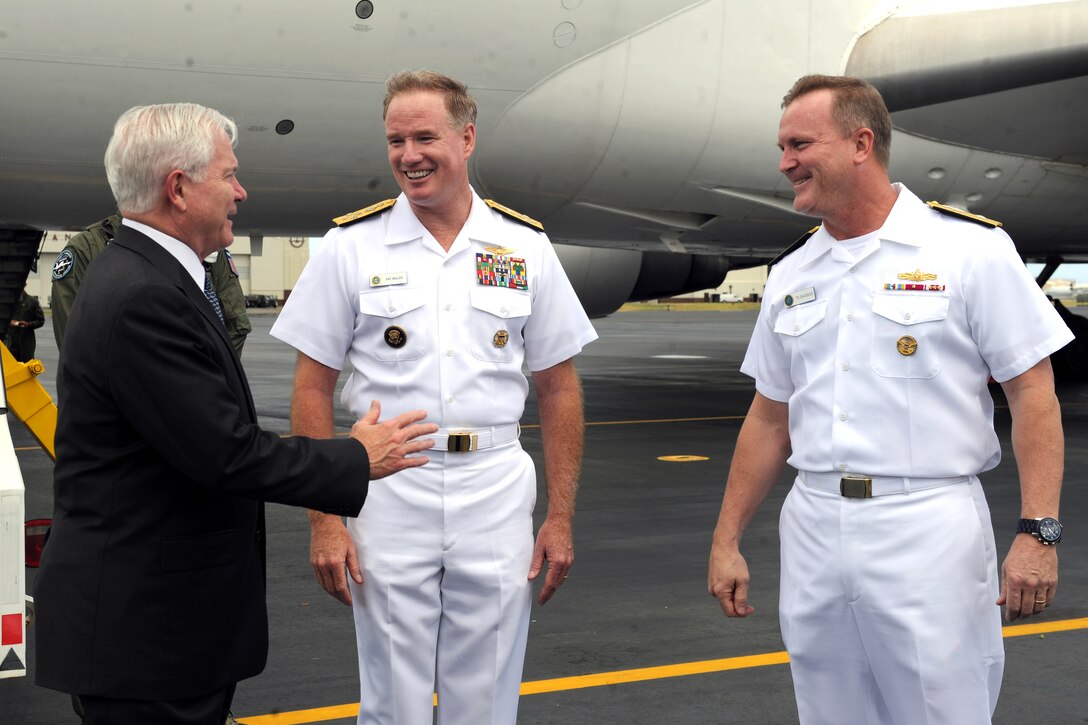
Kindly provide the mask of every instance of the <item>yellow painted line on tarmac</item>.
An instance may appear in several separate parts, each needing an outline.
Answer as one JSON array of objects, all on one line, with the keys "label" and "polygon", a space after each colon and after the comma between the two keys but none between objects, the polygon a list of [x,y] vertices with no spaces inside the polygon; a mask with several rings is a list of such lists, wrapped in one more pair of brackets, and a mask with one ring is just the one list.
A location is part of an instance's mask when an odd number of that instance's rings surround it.
[{"label": "yellow painted line on tarmac", "polygon": [[1076,618],[1078,619],[1059,620],[1051,622],[1043,622],[1030,624],[1003,626],[1003,637],[1008,638],[1014,637],[1084,629],[1088,629],[1088,618]]},{"label": "yellow painted line on tarmac", "polygon": [[774,665],[784,664],[788,662],[788,656],[785,651],[765,654],[745,656],[609,672],[523,683],[521,687],[521,694],[526,695],[579,689],[709,673]]},{"label": "yellow painted line on tarmac", "polygon": [[[786,651],[634,669],[542,680],[522,683],[520,692],[522,696],[638,682],[784,664],[789,661]],[[248,725],[304,725],[332,720],[358,717],[359,703],[241,718],[239,722]],[[1088,617],[1058,621],[1008,626],[1003,628],[1003,637],[1007,638],[1076,630],[1088,629]]]}]

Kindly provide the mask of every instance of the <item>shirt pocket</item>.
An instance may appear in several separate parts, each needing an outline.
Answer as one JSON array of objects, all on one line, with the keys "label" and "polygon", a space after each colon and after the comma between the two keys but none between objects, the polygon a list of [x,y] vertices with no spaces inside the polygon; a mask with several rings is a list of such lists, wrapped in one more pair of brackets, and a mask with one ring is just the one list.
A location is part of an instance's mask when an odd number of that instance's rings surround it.
[{"label": "shirt pocket", "polygon": [[818,300],[784,309],[775,319],[774,330],[782,347],[789,359],[791,375],[796,385],[810,379],[829,359],[830,347],[827,331],[827,325],[823,324],[826,316],[827,300]]},{"label": "shirt pocket", "polygon": [[474,358],[482,361],[504,363],[516,362],[520,366],[523,357],[524,345],[522,331],[532,311],[531,299],[528,292],[496,287],[481,286],[470,290],[470,302],[473,309],[471,324],[471,351]]},{"label": "shirt pocket", "polygon": [[356,334],[356,346],[361,339],[363,348],[376,359],[383,362],[396,362],[416,360],[422,357],[425,351],[425,341],[428,337],[425,312],[426,296],[424,290],[408,289],[384,289],[377,291],[360,291],[359,296],[360,321]]},{"label": "shirt pocket", "polygon": [[875,373],[883,377],[896,378],[932,378],[940,371],[940,352],[951,300],[946,296],[930,296],[877,293],[873,303],[873,333],[871,341],[871,366]]}]

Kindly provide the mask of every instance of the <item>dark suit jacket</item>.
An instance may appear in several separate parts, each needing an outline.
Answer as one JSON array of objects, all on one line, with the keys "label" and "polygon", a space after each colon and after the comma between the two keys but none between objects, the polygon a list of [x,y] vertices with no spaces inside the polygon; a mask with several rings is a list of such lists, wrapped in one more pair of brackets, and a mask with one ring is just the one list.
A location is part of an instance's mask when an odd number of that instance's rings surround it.
[{"label": "dark suit jacket", "polygon": [[194,697],[257,674],[264,668],[268,644],[264,575],[263,500],[304,506],[339,515],[357,516],[366,496],[369,468],[365,447],[353,440],[284,439],[260,429],[247,380],[222,323],[184,268],[158,244],[125,226],[89,270],[73,309],[58,372],[59,413],[56,442],[54,522],[36,582],[36,684],[67,692],[121,698],[165,700]]}]

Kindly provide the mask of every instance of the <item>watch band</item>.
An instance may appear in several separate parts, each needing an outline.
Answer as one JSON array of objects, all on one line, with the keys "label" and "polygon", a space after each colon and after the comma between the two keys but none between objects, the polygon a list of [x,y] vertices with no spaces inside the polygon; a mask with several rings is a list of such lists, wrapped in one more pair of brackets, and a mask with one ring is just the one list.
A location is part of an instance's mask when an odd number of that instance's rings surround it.
[{"label": "watch band", "polygon": [[1021,518],[1018,522],[1017,533],[1026,533],[1032,535],[1043,545],[1051,546],[1061,542],[1063,527],[1057,520],[1051,517],[1041,517],[1039,518]]}]

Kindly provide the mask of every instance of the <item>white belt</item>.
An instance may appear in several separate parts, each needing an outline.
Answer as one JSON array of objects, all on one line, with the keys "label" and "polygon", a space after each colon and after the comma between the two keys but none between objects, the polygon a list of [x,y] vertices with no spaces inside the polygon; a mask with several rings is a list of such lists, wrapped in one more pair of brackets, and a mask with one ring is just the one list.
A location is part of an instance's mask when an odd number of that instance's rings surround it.
[{"label": "white belt", "polygon": [[434,439],[435,443],[433,450],[454,453],[463,453],[497,447],[517,440],[520,436],[520,423],[514,423],[505,425],[489,427],[439,429],[438,433],[421,437]]},{"label": "white belt", "polygon": [[895,494],[901,494],[969,482],[971,477],[965,476],[942,478],[870,476],[851,474],[818,473],[799,471],[798,476],[806,486],[828,492],[835,493],[848,498],[867,498]]}]

